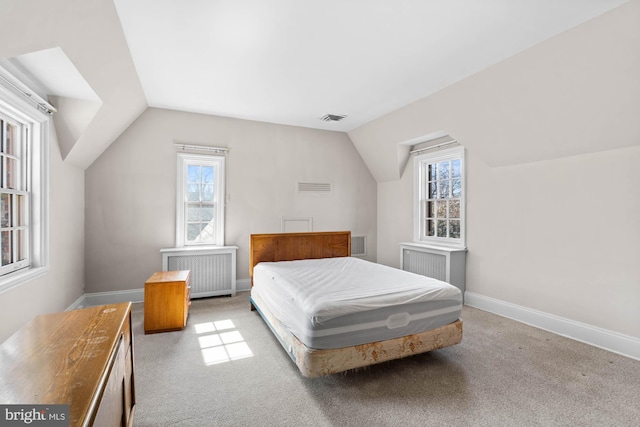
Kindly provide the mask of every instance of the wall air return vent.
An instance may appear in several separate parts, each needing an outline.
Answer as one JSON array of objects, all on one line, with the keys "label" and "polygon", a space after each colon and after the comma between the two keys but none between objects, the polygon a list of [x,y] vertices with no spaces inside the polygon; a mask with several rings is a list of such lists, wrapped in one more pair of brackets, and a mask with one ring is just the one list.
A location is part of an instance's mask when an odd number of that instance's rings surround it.
[{"label": "wall air return vent", "polygon": [[326,114],[320,119],[326,122],[337,122],[342,120],[346,118],[348,116],[344,115],[340,115]]},{"label": "wall air return vent", "polygon": [[297,182],[297,190],[298,194],[313,195],[326,195],[331,194],[333,189],[331,183],[326,183],[304,182]]},{"label": "wall air return vent", "polygon": [[366,256],[366,236],[351,236],[351,255],[359,257],[360,256]]}]

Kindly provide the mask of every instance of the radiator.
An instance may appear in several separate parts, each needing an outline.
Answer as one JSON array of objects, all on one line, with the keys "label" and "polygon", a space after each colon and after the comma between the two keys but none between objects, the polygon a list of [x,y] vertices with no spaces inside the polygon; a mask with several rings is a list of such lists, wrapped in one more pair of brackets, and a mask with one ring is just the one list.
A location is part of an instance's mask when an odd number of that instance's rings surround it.
[{"label": "radiator", "polygon": [[433,248],[418,244],[410,243],[404,243],[400,245],[401,247],[401,260],[400,258],[401,269],[447,282],[459,288],[464,295],[465,287],[466,265],[466,249]]},{"label": "radiator", "polygon": [[209,248],[192,247],[161,249],[163,271],[182,270],[191,270],[191,298],[199,298],[222,295],[236,295],[236,256],[237,246],[224,246]]},{"label": "radiator", "polygon": [[438,280],[447,281],[447,270],[446,265],[447,263],[446,256],[441,254],[419,250],[407,249],[406,247],[402,252],[402,269],[422,275],[438,279]]}]

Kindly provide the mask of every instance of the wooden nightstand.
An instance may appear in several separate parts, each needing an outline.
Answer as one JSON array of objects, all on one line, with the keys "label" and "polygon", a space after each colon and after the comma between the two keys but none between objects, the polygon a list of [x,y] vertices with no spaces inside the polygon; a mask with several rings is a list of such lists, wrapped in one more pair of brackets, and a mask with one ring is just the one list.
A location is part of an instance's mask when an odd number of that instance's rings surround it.
[{"label": "wooden nightstand", "polygon": [[190,270],[185,270],[156,272],[145,282],[144,293],[144,334],[180,330],[186,326],[190,301]]}]

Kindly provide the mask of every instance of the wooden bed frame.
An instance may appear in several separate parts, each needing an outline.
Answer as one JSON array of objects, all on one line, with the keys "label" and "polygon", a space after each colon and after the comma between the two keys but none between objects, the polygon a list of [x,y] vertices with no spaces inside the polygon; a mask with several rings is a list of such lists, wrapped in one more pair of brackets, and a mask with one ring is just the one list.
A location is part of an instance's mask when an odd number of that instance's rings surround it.
[{"label": "wooden bed frame", "polygon": [[[293,335],[257,300],[251,297],[251,309],[258,311],[299,369],[303,376],[311,378],[340,372],[417,354],[461,343],[462,335],[462,320],[432,330],[389,340],[381,341],[349,347],[321,350],[308,348]],[[351,234],[348,230],[341,232],[327,232],[256,234],[251,235],[250,264],[250,275],[253,286],[253,267],[260,262],[267,262],[351,256]]]}]

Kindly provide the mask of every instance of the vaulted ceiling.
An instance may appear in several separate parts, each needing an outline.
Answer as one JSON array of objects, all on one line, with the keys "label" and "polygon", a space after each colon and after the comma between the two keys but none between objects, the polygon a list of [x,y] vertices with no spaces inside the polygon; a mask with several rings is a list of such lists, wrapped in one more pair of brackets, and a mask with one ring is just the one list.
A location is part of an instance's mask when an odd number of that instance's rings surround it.
[{"label": "vaulted ceiling", "polygon": [[[326,0],[322,2],[302,2],[298,0],[194,0],[186,1],[156,0],[3,0],[0,24],[0,65],[12,66],[31,78],[59,109],[55,122],[64,158],[84,168],[91,164],[148,106],[339,131],[349,131],[441,89],[622,4],[625,0],[463,0],[451,1],[427,0]],[[326,114],[347,117],[340,121],[322,121]],[[51,62],[62,63],[65,57],[78,73]],[[52,54],[31,56],[42,50]]]}]

